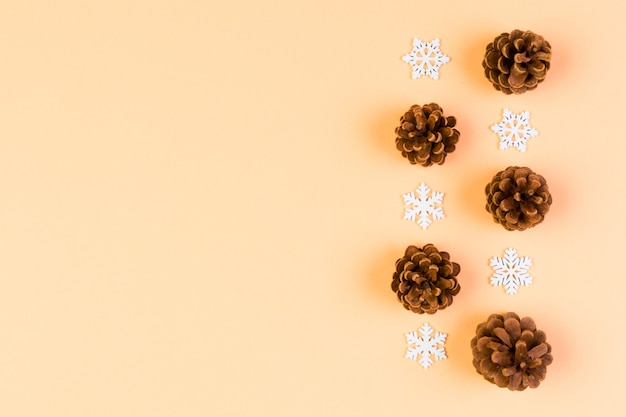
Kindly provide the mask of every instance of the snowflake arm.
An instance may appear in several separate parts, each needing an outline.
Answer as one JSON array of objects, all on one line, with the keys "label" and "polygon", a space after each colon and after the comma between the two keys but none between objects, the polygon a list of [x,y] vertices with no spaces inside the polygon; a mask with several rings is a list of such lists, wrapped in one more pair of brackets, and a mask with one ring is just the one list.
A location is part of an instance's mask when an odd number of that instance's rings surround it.
[{"label": "snowflake arm", "polygon": [[403,197],[406,208],[404,218],[406,220],[414,221],[416,216],[420,213],[414,208],[409,207],[418,205],[418,201],[415,197],[414,193],[412,191],[411,193],[403,194]]},{"label": "snowflake arm", "polygon": [[489,280],[493,286],[503,286],[507,294],[516,294],[520,286],[529,286],[532,282],[532,278],[528,272],[528,270],[532,264],[532,260],[528,257],[518,257],[516,249],[510,248],[506,250],[503,258],[497,257],[493,257],[490,261],[490,266],[494,269],[494,273]]},{"label": "snowflake arm", "polygon": [[505,108],[503,112],[502,122],[491,126],[491,130],[500,137],[500,142],[499,149],[504,150],[513,147],[517,148],[520,152],[525,152],[527,147],[527,141],[532,138],[537,136],[538,132],[530,125],[529,118],[530,115],[528,111],[516,114],[510,110]]},{"label": "snowflake arm", "polygon": [[[441,206],[444,194],[445,193],[439,192],[437,192],[433,191],[431,200],[433,204],[433,205],[437,205]],[[440,219],[444,218],[444,215],[441,207],[437,207],[432,210],[432,213],[433,219],[437,220]]]},{"label": "snowflake arm", "polygon": [[433,221],[445,218],[441,205],[445,193],[433,191],[431,194],[431,189],[422,182],[416,191],[417,195],[414,192],[403,194],[405,209],[404,220],[415,221],[417,218],[417,222],[425,231]]},{"label": "snowflake arm", "polygon": [[432,360],[430,356],[423,356],[419,359],[418,363],[424,367],[424,369],[426,369],[432,365],[434,361]]},{"label": "snowflake arm", "polygon": [[436,331],[434,339],[431,336],[434,329],[427,323],[425,323],[419,330],[421,336],[417,336],[417,332],[411,332],[406,334],[408,346],[406,356],[407,359],[415,360],[427,370],[435,361],[442,360],[447,358],[444,347],[447,334]]},{"label": "snowflake arm", "polygon": [[437,38],[427,43],[417,38],[414,38],[413,43],[413,48],[410,53],[403,56],[403,61],[411,65],[412,69],[412,78],[417,79],[425,75],[427,75],[433,79],[437,80],[439,77],[439,68],[444,64],[450,61],[449,57],[440,52],[440,40]]}]

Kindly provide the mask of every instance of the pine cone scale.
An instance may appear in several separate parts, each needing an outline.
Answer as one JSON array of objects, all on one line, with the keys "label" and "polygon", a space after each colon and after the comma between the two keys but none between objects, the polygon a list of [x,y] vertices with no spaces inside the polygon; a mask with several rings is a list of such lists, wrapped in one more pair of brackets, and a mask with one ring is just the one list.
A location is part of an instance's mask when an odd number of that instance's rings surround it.
[{"label": "pine cone scale", "polygon": [[504,367],[512,366],[514,362],[513,358],[512,358],[510,353],[508,352],[507,352],[496,351],[491,354],[491,360],[496,364],[499,366]]},{"label": "pine cone scale", "polygon": [[[509,197],[503,200],[499,203],[499,207],[503,212],[507,212],[512,210],[516,207],[520,200],[513,196],[514,197]],[[501,195],[499,195],[498,198],[501,198]]]},{"label": "pine cone scale", "polygon": [[495,339],[491,337],[487,336],[482,336],[484,337],[480,337],[477,341],[477,346],[478,350],[483,350],[487,347],[489,343],[493,342]]},{"label": "pine cone scale", "polygon": [[523,87],[527,77],[527,71],[525,68],[521,68],[521,64],[517,63],[512,66],[508,79],[509,86],[513,89],[519,89]]},{"label": "pine cone scale", "polygon": [[532,332],[536,332],[536,325],[533,319],[529,317],[526,317],[520,320],[520,325],[522,330],[522,334],[526,329]]},{"label": "pine cone scale", "polygon": [[488,68],[497,68],[499,62],[501,58],[500,54],[499,54],[495,51],[488,51],[485,57],[485,64],[486,62]]},{"label": "pine cone scale", "polygon": [[546,343],[541,343],[540,345],[536,346],[529,351],[528,352],[528,356],[532,359],[536,359],[548,353],[548,347]]},{"label": "pine cone scale", "polygon": [[496,372],[494,375],[494,383],[498,386],[503,388],[508,386],[509,384],[509,378],[507,378],[500,372]]},{"label": "pine cone scale", "polygon": [[[505,75],[510,73],[510,70],[512,65],[509,60],[508,60],[503,57],[499,57],[496,66],[493,67]],[[493,71],[493,74],[497,76],[495,77],[490,77],[491,81],[493,82],[498,80],[497,73],[497,71]]]},{"label": "pine cone scale", "polygon": [[514,391],[518,389],[516,388],[523,385],[522,377],[522,373],[512,373],[514,374],[510,375],[509,383],[507,387],[509,390]]},{"label": "pine cone scale", "polygon": [[501,212],[500,216],[504,215],[504,219],[509,227],[522,229],[523,225],[518,223],[520,223],[520,211],[518,210],[512,210],[507,212],[503,211]]},{"label": "pine cone scale", "polygon": [[521,328],[519,320],[512,317],[506,319],[503,323],[504,328],[511,338],[515,340],[519,339],[521,335]]},{"label": "pine cone scale", "polygon": [[506,346],[511,347],[512,345],[512,341],[509,335],[506,330],[502,327],[497,327],[499,328],[494,329],[494,333]]},{"label": "pine cone scale", "polygon": [[[496,37],[496,41],[494,42],[495,48],[496,46],[495,50],[501,50],[506,46],[508,42],[507,38],[506,33],[504,33]],[[514,30],[510,35],[511,38],[515,38],[517,36],[516,32],[518,31]]]},{"label": "pine cone scale", "polygon": [[530,74],[538,78],[540,78],[544,77],[547,71],[547,68],[545,64],[541,62],[537,61],[530,63],[528,69],[530,73]]}]

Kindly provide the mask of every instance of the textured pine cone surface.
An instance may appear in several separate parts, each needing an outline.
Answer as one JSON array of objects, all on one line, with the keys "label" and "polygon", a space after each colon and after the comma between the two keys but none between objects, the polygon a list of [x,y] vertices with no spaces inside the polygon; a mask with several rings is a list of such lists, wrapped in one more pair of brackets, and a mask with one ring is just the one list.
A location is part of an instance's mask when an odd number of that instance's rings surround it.
[{"label": "textured pine cone surface", "polygon": [[431,103],[423,106],[414,105],[400,118],[400,125],[396,129],[396,147],[411,164],[418,164],[425,166],[444,163],[446,155],[454,151],[460,135],[459,131],[454,128],[456,124],[456,118],[452,116],[444,117],[442,108],[437,103]]},{"label": "textured pine cone surface", "polygon": [[487,45],[484,59],[482,64],[486,75],[496,89],[508,94],[521,94],[529,90],[535,89],[539,83],[543,82],[550,67],[551,51],[550,43],[541,36],[529,31],[514,30],[510,33],[503,33],[495,38],[493,42]]},{"label": "textured pine cone surface", "polygon": [[487,198],[486,208],[492,215],[495,222],[499,223],[508,230],[517,230],[521,231],[537,225],[542,222],[552,202],[552,198],[545,179],[541,175],[537,174],[527,167],[511,166],[497,173],[486,187],[485,191]]},{"label": "textured pine cone surface", "polygon": [[405,255],[396,261],[396,270],[393,275],[393,279],[391,287],[404,307],[412,312],[432,314],[452,304],[454,296],[460,292],[460,286],[456,277],[460,271],[460,265],[450,261],[450,255],[446,252],[440,251],[432,244],[428,244],[421,248],[410,246],[405,250]]},{"label": "textured pine cone surface", "polygon": [[487,321],[478,325],[476,331],[476,335],[471,341],[474,367],[484,378],[500,387],[505,387],[513,391],[522,391],[529,387],[536,388],[545,379],[547,367],[553,360],[550,344],[546,343],[546,336],[544,332],[537,329],[534,320],[528,317],[520,318],[517,314],[510,312],[503,315],[497,314],[492,314]]}]

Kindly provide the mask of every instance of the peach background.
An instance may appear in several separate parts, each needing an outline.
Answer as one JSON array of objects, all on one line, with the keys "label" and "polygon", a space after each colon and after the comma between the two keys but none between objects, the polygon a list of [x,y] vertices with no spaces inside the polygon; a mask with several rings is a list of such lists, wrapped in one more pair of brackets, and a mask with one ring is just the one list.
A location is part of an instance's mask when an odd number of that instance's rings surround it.
[{"label": "peach background", "polygon": [[[7,1],[0,4],[1,57],[0,190],[0,416],[371,416],[460,415],[555,416],[623,415],[626,365],[624,250],[625,218],[624,62],[625,2],[605,1],[308,1]],[[472,368],[469,343],[476,325],[494,311],[530,315],[547,334],[556,357],[541,388],[514,394],[487,383]],[[389,288],[394,262],[408,245],[431,243],[449,252],[461,266],[461,291],[450,308],[427,318],[404,310]],[[498,34],[515,28],[535,30],[551,41],[555,57],[546,82],[528,94],[512,97],[496,92],[482,76],[481,60],[485,45]],[[526,164],[547,178],[555,202],[544,224],[523,233],[506,232],[484,212],[483,187],[497,171],[511,164]],[[394,127],[409,105],[433,101],[458,118],[462,141],[443,166],[411,167],[394,148]],[[535,284],[512,297],[488,284],[488,259],[510,246],[533,258]],[[499,150],[489,126],[499,120],[503,107],[528,111],[539,133],[525,153]],[[445,193],[445,218],[424,231],[402,218],[402,195],[423,182]],[[425,321],[448,334],[447,359],[426,370],[405,358],[405,332],[416,330]],[[427,41],[438,36],[451,62],[442,67],[440,81],[410,79],[410,67],[401,61],[415,35]]]}]

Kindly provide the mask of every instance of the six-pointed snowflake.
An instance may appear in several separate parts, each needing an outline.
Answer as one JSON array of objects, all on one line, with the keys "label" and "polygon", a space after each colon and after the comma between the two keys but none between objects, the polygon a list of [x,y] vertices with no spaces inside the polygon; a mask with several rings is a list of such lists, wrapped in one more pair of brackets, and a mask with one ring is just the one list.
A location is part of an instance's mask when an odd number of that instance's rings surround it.
[{"label": "six-pointed snowflake", "polygon": [[500,149],[503,150],[510,147],[514,147],[525,153],[528,140],[538,135],[538,133],[529,123],[529,112],[527,111],[517,114],[508,109],[504,109],[502,121],[499,123],[491,126],[492,131],[499,135],[500,139]]},{"label": "six-pointed snowflake", "polygon": [[494,257],[490,260],[490,264],[495,272],[491,278],[491,284],[495,286],[504,286],[507,294],[516,294],[520,285],[529,286],[532,282],[532,277],[528,274],[528,269],[532,264],[532,260],[528,257],[518,257],[516,249],[510,248],[506,250],[503,258],[498,257]]},{"label": "six-pointed snowflake", "polygon": [[405,206],[405,212],[404,219],[414,221],[418,218],[417,223],[425,230],[432,222],[430,215],[435,220],[444,218],[444,214],[441,206],[444,193],[433,191],[432,196],[428,196],[431,191],[429,187],[422,182],[417,189],[417,198],[414,191],[403,195]]},{"label": "six-pointed snowflake", "polygon": [[411,65],[412,69],[412,78],[415,79],[419,78],[424,75],[427,75],[436,80],[440,77],[438,73],[440,66],[450,61],[450,58],[442,53],[439,48],[440,44],[440,39],[435,39],[430,42],[426,43],[417,38],[414,38],[412,51],[408,54],[403,56],[403,61]]},{"label": "six-pointed snowflake", "polygon": [[434,363],[432,357],[433,355],[435,360],[442,360],[447,358],[444,348],[444,346],[447,335],[446,333],[436,332],[434,338],[430,338],[433,332],[433,328],[427,323],[425,323],[419,330],[421,337],[418,337],[417,332],[410,332],[405,335],[407,340],[408,345],[406,356],[407,359],[417,360],[418,356],[422,355],[418,362],[421,365],[426,369]]}]

